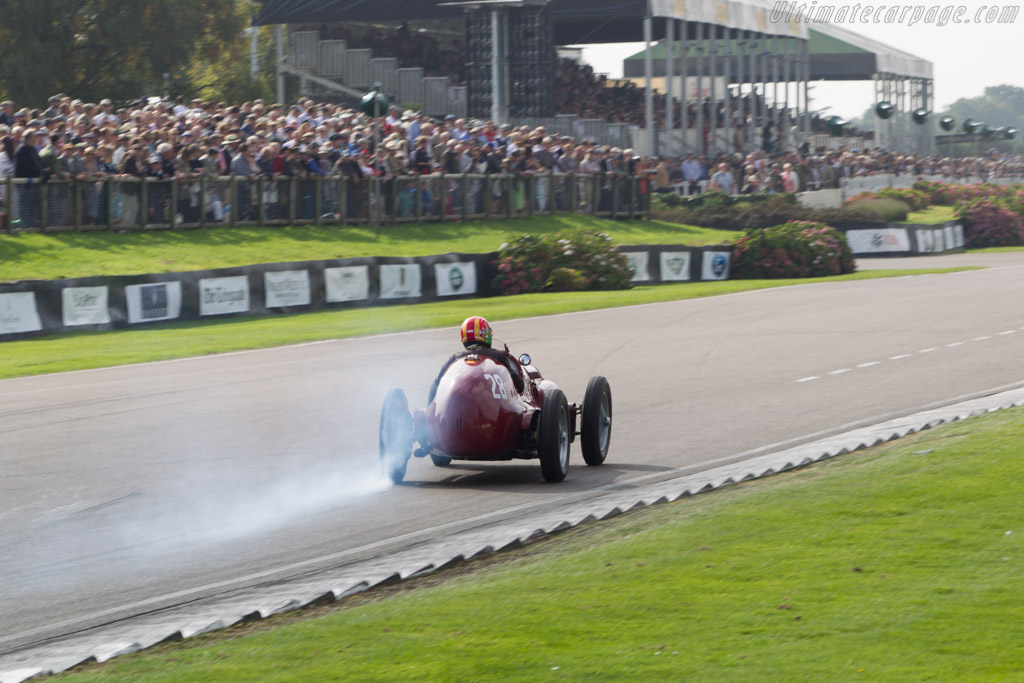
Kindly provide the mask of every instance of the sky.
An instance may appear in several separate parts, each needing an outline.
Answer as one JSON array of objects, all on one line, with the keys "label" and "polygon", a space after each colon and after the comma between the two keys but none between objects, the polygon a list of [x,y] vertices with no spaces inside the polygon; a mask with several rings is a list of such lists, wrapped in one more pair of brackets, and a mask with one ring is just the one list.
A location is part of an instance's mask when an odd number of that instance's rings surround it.
[{"label": "sky", "polygon": [[[844,23],[843,27],[933,62],[938,112],[958,99],[980,96],[986,86],[1006,84],[1024,87],[1024,71],[1020,57],[1024,51],[1024,6],[1012,24],[949,23],[943,26],[921,22],[910,27],[906,24]],[[812,110],[829,106],[828,114],[837,114],[849,119],[861,116],[875,101],[871,82],[838,83],[812,82]],[[583,57],[598,72],[617,77],[622,75],[622,59],[643,49],[643,42],[596,46],[584,49]],[[920,4],[923,8],[938,7],[966,8],[962,18],[972,20],[978,8],[1007,7],[977,0],[958,5],[933,0]],[[861,6],[915,8],[917,4],[903,0],[892,2],[861,2]],[[856,3],[834,2],[837,7]]]}]

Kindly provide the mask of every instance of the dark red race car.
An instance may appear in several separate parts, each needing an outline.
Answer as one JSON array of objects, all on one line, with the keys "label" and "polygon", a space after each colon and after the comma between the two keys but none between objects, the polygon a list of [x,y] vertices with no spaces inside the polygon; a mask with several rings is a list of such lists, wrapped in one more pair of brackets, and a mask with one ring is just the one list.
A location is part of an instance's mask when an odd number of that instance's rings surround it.
[{"label": "dark red race car", "polygon": [[403,481],[410,456],[429,457],[437,467],[447,467],[452,460],[501,461],[516,459],[539,459],[543,478],[550,482],[563,481],[568,471],[570,444],[580,435],[583,458],[588,465],[595,466],[604,463],[610,444],[612,417],[612,399],[608,381],[602,376],[591,377],[582,404],[570,403],[556,384],[542,377],[526,354],[514,359],[505,347],[504,352],[490,348],[465,351],[453,357],[442,369],[433,387],[427,408],[410,413],[408,401],[402,389],[391,389],[385,400],[380,420],[379,441],[381,468],[394,484]]}]

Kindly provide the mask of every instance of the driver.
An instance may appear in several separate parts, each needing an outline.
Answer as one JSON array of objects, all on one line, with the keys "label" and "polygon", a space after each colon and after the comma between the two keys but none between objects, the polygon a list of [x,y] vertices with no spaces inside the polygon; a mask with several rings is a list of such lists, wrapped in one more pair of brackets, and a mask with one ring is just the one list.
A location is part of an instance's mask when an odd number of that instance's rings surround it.
[{"label": "driver", "polygon": [[466,350],[457,353],[450,357],[442,367],[431,389],[429,400],[432,402],[441,378],[445,372],[454,362],[471,354],[484,357],[490,358],[507,368],[517,391],[522,395],[525,385],[520,364],[511,356],[506,346],[504,352],[492,348],[493,333],[490,324],[485,318],[478,316],[471,316],[462,323],[460,330],[461,341]]}]

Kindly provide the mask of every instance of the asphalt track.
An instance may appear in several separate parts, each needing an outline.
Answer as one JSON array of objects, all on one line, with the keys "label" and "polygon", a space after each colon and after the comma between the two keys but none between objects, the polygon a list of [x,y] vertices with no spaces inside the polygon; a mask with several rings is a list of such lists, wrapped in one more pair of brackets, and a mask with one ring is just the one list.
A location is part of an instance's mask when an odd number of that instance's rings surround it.
[{"label": "asphalt track", "polygon": [[579,401],[590,375],[604,374],[612,385],[615,413],[611,454],[604,467],[586,468],[575,445],[569,477],[562,484],[544,484],[536,461],[435,468],[427,459],[410,462],[406,485],[393,488],[382,483],[376,460],[377,420],[386,389],[400,385],[419,407],[441,362],[457,347],[456,331],[447,329],[321,343],[154,364],[0,381],[0,651],[181,602],[380,554],[449,531],[472,528],[545,508],[767,452],[939,404],[1024,385],[1024,253],[862,261],[862,268],[988,265],[989,270],[858,282],[807,285],[728,296],[497,323],[496,331],[517,353],[529,352],[542,372]]}]

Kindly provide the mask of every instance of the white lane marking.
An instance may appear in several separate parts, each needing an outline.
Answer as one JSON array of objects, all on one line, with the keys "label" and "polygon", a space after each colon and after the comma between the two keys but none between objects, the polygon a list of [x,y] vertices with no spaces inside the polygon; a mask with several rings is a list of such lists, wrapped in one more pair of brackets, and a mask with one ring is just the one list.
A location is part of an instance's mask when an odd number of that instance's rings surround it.
[{"label": "white lane marking", "polygon": [[1000,332],[998,336],[1002,336],[1016,333],[1017,330],[1009,330],[1001,332]]},{"label": "white lane marking", "polygon": [[947,347],[951,348],[963,345],[967,342],[954,342],[952,343],[946,344]]},{"label": "white lane marking", "polygon": [[800,383],[816,380],[822,378],[819,376],[809,376],[811,377],[806,377],[798,380],[795,382]]},{"label": "white lane marking", "polygon": [[852,370],[849,368],[843,368],[845,369],[840,369],[832,371],[831,371],[827,374],[831,375],[837,375],[849,372]]},{"label": "white lane marking", "polygon": [[930,348],[923,349],[919,351],[920,354],[929,353],[938,350],[937,347],[928,347]]},{"label": "white lane marking", "polygon": [[889,360],[899,360],[911,357],[912,354],[901,354],[892,357],[891,356]]},{"label": "white lane marking", "polygon": [[979,337],[973,338],[972,341],[982,341],[986,340],[991,339],[991,336],[981,336]]},{"label": "white lane marking", "polygon": [[865,368],[870,367],[881,364],[883,362],[881,361],[872,361],[870,362],[862,363],[858,365],[857,364],[857,368]]}]

